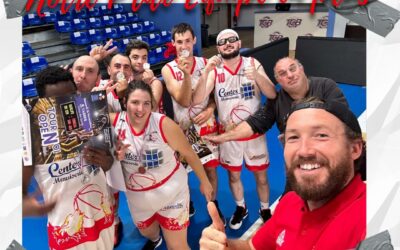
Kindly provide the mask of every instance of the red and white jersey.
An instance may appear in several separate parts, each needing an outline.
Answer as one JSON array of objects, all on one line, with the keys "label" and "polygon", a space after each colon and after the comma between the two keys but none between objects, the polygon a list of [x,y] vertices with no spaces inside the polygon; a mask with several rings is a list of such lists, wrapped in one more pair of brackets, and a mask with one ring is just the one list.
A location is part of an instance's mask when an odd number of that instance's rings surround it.
[{"label": "red and white jersey", "polygon": [[120,102],[119,98],[115,92],[116,91],[112,91],[107,94],[107,100],[108,104],[109,112],[118,112],[122,111],[121,103]]},{"label": "red and white jersey", "polygon": [[234,72],[225,66],[221,68],[216,68],[215,86],[214,93],[217,106],[221,132],[228,131],[230,130],[242,121],[246,120],[249,116],[257,111],[261,105],[261,94],[259,88],[254,80],[249,80],[244,74],[245,68],[251,66],[253,58],[249,57],[240,57],[240,61]]},{"label": "red and white jersey", "polygon": [[[109,109],[109,112],[120,112],[122,109],[119,99],[119,98],[115,92],[116,91],[112,91],[107,94],[107,101]],[[98,86],[99,87],[104,87],[108,85],[108,83],[112,80],[108,79],[106,80],[101,80]]]},{"label": "red and white jersey", "polygon": [[116,136],[125,144],[131,144],[125,154],[125,159],[121,161],[126,186],[127,190],[139,192],[154,189],[159,187],[166,183],[170,178],[179,168],[181,164],[175,157],[175,151],[168,145],[161,126],[163,120],[166,116],[155,112],[151,113],[144,129],[137,133],[130,124],[129,119],[126,112],[117,113],[114,124]]},{"label": "red and white jersey", "polygon": [[[176,102],[172,97],[172,99],[174,114],[174,119],[180,126],[185,132],[188,129],[191,123],[190,119],[195,117],[207,107],[208,101],[208,96],[203,102],[197,105],[191,106],[188,108],[183,107]],[[201,57],[193,57],[193,65],[191,71],[191,82],[192,90],[195,89],[207,62],[205,58]],[[183,82],[184,74],[178,67],[176,59],[175,60],[166,64],[171,71],[173,76],[181,86]],[[210,118],[214,120],[214,117]]]},{"label": "red and white jersey", "polygon": [[48,231],[49,245],[50,249],[112,249],[114,240],[114,217],[112,201],[112,196],[109,192],[104,171],[100,168],[86,163],[79,153],[75,158],[60,161],[49,164],[36,165],[34,175],[39,185],[44,197],[45,201],[57,201],[56,207],[48,214]]}]

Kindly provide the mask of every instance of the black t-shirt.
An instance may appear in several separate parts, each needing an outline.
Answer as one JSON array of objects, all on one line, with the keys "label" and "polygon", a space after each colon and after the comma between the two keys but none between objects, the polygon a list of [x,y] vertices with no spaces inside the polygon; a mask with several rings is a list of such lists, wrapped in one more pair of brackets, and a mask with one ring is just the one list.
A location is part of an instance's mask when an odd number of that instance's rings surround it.
[{"label": "black t-shirt", "polygon": [[[250,126],[254,133],[258,133],[263,134],[272,127],[276,121],[280,133],[283,133],[284,127],[284,122],[294,100],[290,97],[288,93],[281,89],[278,93],[276,99],[268,99],[267,104],[261,108],[247,119],[246,121]],[[346,98],[333,80],[327,78],[317,77],[309,77],[309,90],[305,97],[317,97],[323,100],[335,100],[344,104],[348,105]]]}]

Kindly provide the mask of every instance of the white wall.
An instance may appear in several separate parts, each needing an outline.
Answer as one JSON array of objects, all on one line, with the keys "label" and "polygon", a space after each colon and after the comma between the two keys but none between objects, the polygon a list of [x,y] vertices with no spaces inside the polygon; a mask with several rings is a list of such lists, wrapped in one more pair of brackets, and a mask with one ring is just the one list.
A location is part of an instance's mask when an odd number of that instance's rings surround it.
[{"label": "white wall", "polygon": [[[264,5],[256,4],[242,5],[240,11],[238,19],[237,26],[235,27],[254,27],[254,22],[255,18],[254,13],[257,12],[269,11],[273,11],[277,13],[275,9],[275,4],[271,4],[270,0],[265,2],[267,2],[270,4],[262,4]],[[292,3],[291,6],[290,10],[310,12],[310,7],[311,5],[308,3]],[[235,11],[236,5],[232,5],[232,24],[233,22],[233,18]],[[322,4],[318,4],[316,8],[325,6]]]},{"label": "white wall", "polygon": [[214,12],[209,16],[206,15],[206,19],[205,17],[206,22],[205,23],[209,25],[208,31],[209,35],[212,34],[217,34],[222,30],[228,27],[228,6],[225,4],[216,4],[214,7]]}]

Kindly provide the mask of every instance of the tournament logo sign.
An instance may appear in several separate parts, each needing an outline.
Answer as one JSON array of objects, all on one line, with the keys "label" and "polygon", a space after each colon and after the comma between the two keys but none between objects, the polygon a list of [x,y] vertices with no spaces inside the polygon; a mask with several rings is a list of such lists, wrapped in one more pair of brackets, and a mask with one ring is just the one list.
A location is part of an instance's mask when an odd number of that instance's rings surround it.
[{"label": "tournament logo sign", "polygon": [[270,42],[282,39],[284,37],[280,32],[276,31],[269,35],[269,40]]},{"label": "tournament logo sign", "polygon": [[273,24],[273,20],[268,16],[267,16],[263,17],[263,18],[259,20],[259,26],[262,28],[268,28]]},{"label": "tournament logo sign", "polygon": [[328,16],[325,16],[320,19],[318,19],[317,27],[318,27],[322,29],[326,29],[328,26]]},{"label": "tournament logo sign", "polygon": [[296,28],[301,25],[302,21],[302,19],[300,18],[290,18],[288,19],[287,20],[287,24],[286,22],[287,27],[292,28]]}]

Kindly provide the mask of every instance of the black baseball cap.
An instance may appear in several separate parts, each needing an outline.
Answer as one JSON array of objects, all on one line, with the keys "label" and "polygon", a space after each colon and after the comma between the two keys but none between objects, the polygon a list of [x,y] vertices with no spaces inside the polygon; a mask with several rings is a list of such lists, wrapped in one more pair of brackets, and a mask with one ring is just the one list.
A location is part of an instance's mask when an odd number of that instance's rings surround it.
[{"label": "black baseball cap", "polygon": [[326,101],[316,99],[312,101],[306,102],[302,102],[297,104],[293,104],[290,111],[285,120],[285,130],[286,128],[286,124],[288,119],[292,113],[298,110],[311,108],[318,109],[322,109],[334,115],[345,124],[354,132],[359,134],[363,134],[357,118],[354,114],[348,107],[348,106],[340,102],[334,100],[330,100]]}]

